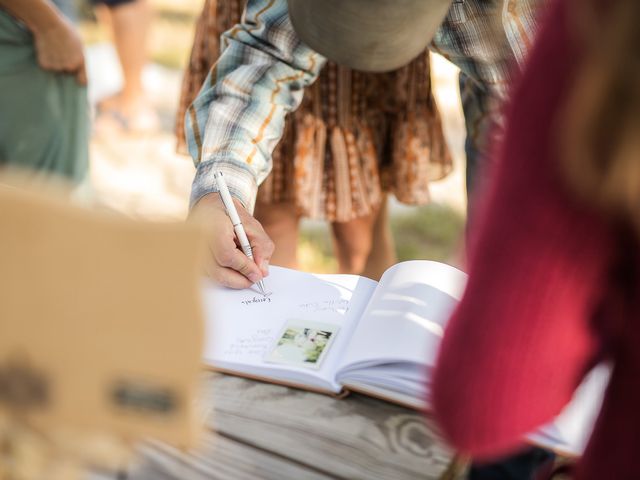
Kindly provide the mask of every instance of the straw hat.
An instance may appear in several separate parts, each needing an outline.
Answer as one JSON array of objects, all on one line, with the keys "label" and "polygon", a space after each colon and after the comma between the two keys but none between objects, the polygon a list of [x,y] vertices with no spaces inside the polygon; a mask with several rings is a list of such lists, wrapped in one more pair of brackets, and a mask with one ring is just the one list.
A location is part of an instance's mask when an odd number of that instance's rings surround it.
[{"label": "straw hat", "polygon": [[288,0],[289,15],[295,30],[302,41],[321,54],[331,60],[358,70],[369,71],[389,71],[407,64],[426,48],[449,10],[452,0]]}]

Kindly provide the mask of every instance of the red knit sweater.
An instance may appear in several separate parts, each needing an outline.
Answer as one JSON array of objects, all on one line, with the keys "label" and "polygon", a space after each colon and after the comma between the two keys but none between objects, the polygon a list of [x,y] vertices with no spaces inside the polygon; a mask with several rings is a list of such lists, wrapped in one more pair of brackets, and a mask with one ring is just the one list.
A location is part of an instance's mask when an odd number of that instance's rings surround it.
[{"label": "red knit sweater", "polygon": [[616,231],[596,213],[574,200],[563,184],[559,170],[556,139],[563,134],[558,116],[569,92],[582,54],[570,32],[569,2],[559,0],[551,10],[507,111],[507,129],[476,219],[470,245],[467,289],[447,328],[441,348],[434,380],[434,409],[444,433],[458,450],[480,460],[506,454],[521,446],[523,435],[550,421],[568,401],[587,370],[603,355],[614,359],[615,366],[605,402],[579,472],[579,479],[640,479],[640,458],[635,451],[640,443],[640,305],[626,309],[625,315],[596,315],[617,295],[609,276],[615,259],[621,255]]}]

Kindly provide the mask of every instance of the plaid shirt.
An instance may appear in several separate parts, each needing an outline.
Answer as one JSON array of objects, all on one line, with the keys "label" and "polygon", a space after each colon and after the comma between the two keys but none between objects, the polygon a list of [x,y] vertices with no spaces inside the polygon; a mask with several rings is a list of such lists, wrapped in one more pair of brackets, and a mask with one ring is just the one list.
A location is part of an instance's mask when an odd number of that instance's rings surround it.
[{"label": "plaid shirt", "polygon": [[[248,0],[242,23],[222,35],[223,53],[205,81],[198,96],[186,113],[187,144],[197,167],[191,195],[192,205],[205,194],[217,191],[213,175],[214,170],[223,170],[231,193],[252,212],[259,185],[271,170],[271,153],[283,133],[285,116],[300,104],[304,88],[316,79],[326,59],[302,43],[295,33],[288,16],[286,0]],[[469,102],[484,111],[464,113],[478,119],[474,124],[484,132],[499,118],[493,106],[505,99],[509,77],[509,71],[515,60],[522,61],[529,46],[534,26],[534,13],[537,0],[454,0],[447,17],[433,39],[431,48],[457,65],[467,77],[474,81],[479,91],[499,102]],[[477,132],[467,132],[474,139]]]}]

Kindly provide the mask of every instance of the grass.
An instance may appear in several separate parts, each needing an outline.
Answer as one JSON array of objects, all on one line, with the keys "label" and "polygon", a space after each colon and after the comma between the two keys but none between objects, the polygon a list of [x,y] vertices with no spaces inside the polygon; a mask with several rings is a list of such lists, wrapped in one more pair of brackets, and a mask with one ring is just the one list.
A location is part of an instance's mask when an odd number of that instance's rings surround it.
[{"label": "grass", "polygon": [[[459,264],[459,254],[464,233],[465,218],[460,212],[446,205],[433,204],[417,208],[407,213],[395,214],[391,219],[391,225],[396,245],[396,253],[399,261],[418,259],[427,259],[455,264]],[[333,248],[328,225],[317,226],[315,224],[302,229],[299,245],[299,257],[302,270],[318,272],[335,272],[337,267],[336,261],[333,255]]]},{"label": "grass", "polygon": [[391,218],[391,225],[396,243],[396,251],[399,261],[414,259],[426,259],[447,262],[455,262],[463,237],[465,221],[464,216],[454,209],[445,205],[432,204],[418,209],[411,213],[398,215]]},{"label": "grass", "polygon": [[300,267],[303,270],[318,273],[333,273],[337,272],[337,262],[333,254],[333,246],[328,224],[324,224],[320,226],[315,225],[313,226],[303,226],[298,244],[298,255]]}]

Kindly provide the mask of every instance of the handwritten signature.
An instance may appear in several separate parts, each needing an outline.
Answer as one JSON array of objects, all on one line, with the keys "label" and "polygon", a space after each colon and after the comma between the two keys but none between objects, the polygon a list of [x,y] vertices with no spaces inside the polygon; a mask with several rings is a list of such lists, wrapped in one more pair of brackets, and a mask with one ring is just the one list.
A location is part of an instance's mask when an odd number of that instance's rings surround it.
[{"label": "handwritten signature", "polygon": [[348,311],[349,301],[345,299],[334,299],[330,300],[326,300],[307,302],[299,304],[298,307],[301,309],[315,312],[330,311],[338,313],[344,312],[345,313]]},{"label": "handwritten signature", "polygon": [[267,296],[263,297],[254,296],[253,298],[246,300],[241,301],[241,303],[248,306],[248,305],[264,303],[269,303],[271,302],[271,298]]}]

